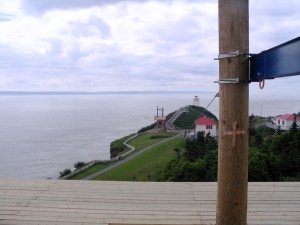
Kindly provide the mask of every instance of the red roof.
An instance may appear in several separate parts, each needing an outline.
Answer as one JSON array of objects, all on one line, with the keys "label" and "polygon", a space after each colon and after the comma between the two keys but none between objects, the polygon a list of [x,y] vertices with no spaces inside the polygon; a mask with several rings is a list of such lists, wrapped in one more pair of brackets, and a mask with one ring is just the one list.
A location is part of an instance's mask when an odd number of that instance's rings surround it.
[{"label": "red roof", "polygon": [[[280,119],[285,120],[294,121],[294,115],[292,114],[283,114],[285,115],[276,116],[277,119]],[[300,120],[300,117],[296,117],[296,120]]]},{"label": "red roof", "polygon": [[213,120],[205,116],[206,117],[202,117],[196,120],[195,123],[197,125],[216,125],[216,122]]}]

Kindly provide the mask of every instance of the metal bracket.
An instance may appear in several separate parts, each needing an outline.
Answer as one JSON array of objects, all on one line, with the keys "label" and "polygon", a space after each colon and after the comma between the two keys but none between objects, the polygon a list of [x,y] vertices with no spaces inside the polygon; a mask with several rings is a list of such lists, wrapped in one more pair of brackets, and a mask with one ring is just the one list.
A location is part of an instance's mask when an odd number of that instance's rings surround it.
[{"label": "metal bracket", "polygon": [[294,39],[272,48],[264,51],[250,58],[250,80],[256,82],[263,79],[270,79],[279,78],[283,77],[300,75],[300,66],[299,62],[300,56],[300,36]]},{"label": "metal bracket", "polygon": [[224,53],[220,53],[218,56],[218,58],[214,58],[214,60],[218,60],[226,58],[232,58],[237,56],[240,55],[239,50],[236,50],[238,51]]},{"label": "metal bracket", "polygon": [[233,78],[231,79],[224,79],[216,81],[214,81],[214,83],[223,84],[235,84],[240,82],[239,78]]}]

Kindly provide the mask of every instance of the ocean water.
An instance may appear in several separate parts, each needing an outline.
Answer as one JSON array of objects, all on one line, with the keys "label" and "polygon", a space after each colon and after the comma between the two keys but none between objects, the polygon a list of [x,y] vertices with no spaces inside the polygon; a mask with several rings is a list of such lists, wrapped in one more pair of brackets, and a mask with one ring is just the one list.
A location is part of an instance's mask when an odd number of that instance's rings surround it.
[{"label": "ocean water", "polygon": [[[154,122],[153,118],[156,113],[156,106],[164,107],[166,114],[174,111],[183,106],[192,104],[194,96],[187,94],[122,94],[100,95],[4,95],[0,96],[0,178],[27,178],[36,179],[57,178],[60,171],[66,168],[72,168],[74,163],[81,161],[87,162],[96,159],[109,159],[109,146],[113,140],[138,131],[142,127],[146,126]],[[265,116],[299,112],[300,108],[299,100],[281,101],[274,101],[250,100],[249,114]],[[199,95],[201,106],[206,107],[215,95],[212,94]],[[208,109],[218,117],[219,101],[217,97]]]}]

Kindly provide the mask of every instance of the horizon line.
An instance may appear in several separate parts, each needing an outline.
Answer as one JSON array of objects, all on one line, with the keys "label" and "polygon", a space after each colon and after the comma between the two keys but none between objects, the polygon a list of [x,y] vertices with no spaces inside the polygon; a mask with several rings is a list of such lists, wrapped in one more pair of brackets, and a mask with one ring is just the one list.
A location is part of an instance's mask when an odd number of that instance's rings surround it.
[{"label": "horizon line", "polygon": [[202,94],[215,94],[215,92],[207,91],[178,91],[158,90],[151,90],[147,91],[0,91],[0,95],[80,95],[90,95],[111,94],[195,94],[193,95]]}]

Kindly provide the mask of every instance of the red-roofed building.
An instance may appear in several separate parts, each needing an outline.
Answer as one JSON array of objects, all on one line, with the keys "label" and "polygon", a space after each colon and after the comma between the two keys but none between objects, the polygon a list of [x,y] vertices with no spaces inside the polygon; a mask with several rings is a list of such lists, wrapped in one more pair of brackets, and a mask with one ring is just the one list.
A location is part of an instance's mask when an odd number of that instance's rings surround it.
[{"label": "red-roofed building", "polygon": [[211,136],[217,136],[217,125],[216,121],[205,116],[200,118],[195,121],[195,129],[196,135],[199,132],[204,132],[204,136],[205,135],[208,133],[210,133]]},{"label": "red-roofed building", "polygon": [[[281,130],[289,130],[291,127],[294,121],[294,119],[295,119],[293,114],[283,114],[285,115],[280,115],[275,117],[275,124],[280,127]],[[300,126],[300,117],[296,117],[296,122],[298,126],[299,128]]]}]

